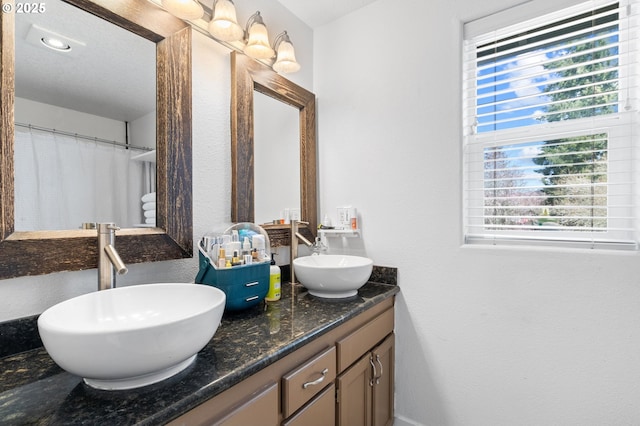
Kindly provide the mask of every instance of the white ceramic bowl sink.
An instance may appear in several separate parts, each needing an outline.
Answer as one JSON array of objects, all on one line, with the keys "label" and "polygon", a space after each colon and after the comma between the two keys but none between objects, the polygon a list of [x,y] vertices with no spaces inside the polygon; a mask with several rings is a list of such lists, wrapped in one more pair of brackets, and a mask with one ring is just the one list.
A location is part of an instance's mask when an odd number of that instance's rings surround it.
[{"label": "white ceramic bowl sink", "polygon": [[294,259],[294,270],[296,278],[307,288],[309,293],[317,297],[330,298],[344,298],[353,296],[357,294],[357,290],[365,284],[371,275],[373,264],[371,259],[364,257],[344,255],[314,255]]},{"label": "white ceramic bowl sink", "polygon": [[93,292],[70,299],[53,306],[42,313],[38,320],[38,328],[45,348],[54,361],[61,367],[71,373],[83,377],[87,384],[93,387],[107,390],[130,389],[155,383],[177,374],[193,362],[197,354],[211,339],[219,326],[225,305],[225,294],[217,288],[199,284],[176,283],[138,285]]}]

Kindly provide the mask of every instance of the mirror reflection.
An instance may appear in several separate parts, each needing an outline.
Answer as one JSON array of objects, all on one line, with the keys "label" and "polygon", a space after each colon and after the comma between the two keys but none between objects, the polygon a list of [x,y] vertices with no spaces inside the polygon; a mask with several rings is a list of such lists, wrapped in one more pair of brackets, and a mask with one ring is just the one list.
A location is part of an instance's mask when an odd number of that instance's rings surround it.
[{"label": "mirror reflection", "polygon": [[286,219],[285,208],[291,216],[297,210],[300,219],[300,148],[299,109],[258,92],[254,92],[254,99],[254,159],[255,216],[256,224],[271,223],[275,219]]},{"label": "mirror reflection", "polygon": [[[122,228],[118,235],[118,252],[126,264],[188,258],[193,256],[192,172],[191,81],[192,29],[187,23],[167,13],[159,13],[159,6],[146,0],[65,0],[65,4],[71,4],[120,28],[124,28],[154,43],[156,52],[156,161],[157,179],[156,184],[157,226],[153,228]],[[15,230],[15,194],[15,184],[13,156],[3,158],[0,173],[0,278],[4,279],[30,275],[41,275],[55,272],[91,269],[96,267],[98,245],[95,232],[78,229],[75,223],[73,229],[61,230],[23,231]],[[2,62],[0,69],[0,116],[10,123],[14,122],[14,79],[15,13],[0,14]],[[15,126],[2,125],[0,129],[0,147],[2,153],[14,153]],[[122,80],[129,75],[118,75]]]},{"label": "mirror reflection", "polygon": [[[315,95],[274,72],[265,65],[232,51],[231,58],[232,79],[231,90],[231,146],[232,174],[231,221],[236,222],[265,222],[261,220],[255,220],[256,214],[254,195],[263,197],[263,192],[255,189],[256,176],[254,172],[255,154],[254,134],[260,137],[254,128],[254,106],[256,95],[260,94],[268,96],[281,103],[288,105],[298,112],[296,119],[286,118],[298,124],[297,142],[294,148],[287,150],[298,153],[298,162],[286,165],[278,159],[279,166],[291,170],[298,170],[297,179],[293,177],[280,178],[298,182],[299,192],[293,193],[300,205],[300,218],[309,223],[308,228],[314,233],[317,226],[317,199]],[[277,186],[268,188],[266,194],[270,196],[277,192],[290,192],[281,189],[280,185],[284,183],[279,181]],[[288,199],[277,204],[294,203]],[[272,247],[275,241],[274,235],[270,234]]]},{"label": "mirror reflection", "polygon": [[[60,0],[48,0],[44,14],[16,14],[15,143],[15,231],[76,229],[84,222],[114,222],[123,227],[155,226],[155,197],[156,89],[156,44]],[[61,45],[47,46],[45,41],[58,39]]]}]

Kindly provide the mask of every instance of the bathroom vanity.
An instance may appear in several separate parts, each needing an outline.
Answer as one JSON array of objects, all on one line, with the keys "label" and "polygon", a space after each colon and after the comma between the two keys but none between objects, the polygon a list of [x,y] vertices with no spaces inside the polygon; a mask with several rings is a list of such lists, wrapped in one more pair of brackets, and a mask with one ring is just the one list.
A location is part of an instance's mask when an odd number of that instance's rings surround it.
[{"label": "bathroom vanity", "polygon": [[336,301],[322,300],[308,294],[303,286],[283,284],[282,300],[236,313],[226,313],[215,336],[198,355],[194,363],[181,373],[160,383],[137,389],[118,391],[101,391],[88,387],[80,378],[62,370],[53,362],[42,347],[0,358],[0,424],[63,424],[156,425],[160,424],[181,425],[210,424],[239,425],[321,425],[391,424],[393,419],[394,301],[399,289],[396,285],[368,282],[353,299]]}]

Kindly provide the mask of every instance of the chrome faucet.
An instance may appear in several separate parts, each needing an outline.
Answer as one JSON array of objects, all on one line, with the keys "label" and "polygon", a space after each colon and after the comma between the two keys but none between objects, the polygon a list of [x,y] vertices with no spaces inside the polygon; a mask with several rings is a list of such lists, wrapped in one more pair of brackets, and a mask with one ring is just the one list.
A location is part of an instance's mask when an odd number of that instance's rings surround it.
[{"label": "chrome faucet", "polygon": [[291,233],[290,256],[290,275],[291,277],[290,282],[295,285],[296,281],[295,279],[294,264],[293,262],[296,257],[297,259],[298,251],[298,239],[300,239],[303,243],[309,247],[313,247],[313,243],[311,242],[299,232],[299,224],[304,224],[308,225],[308,222],[306,222],[295,220],[290,220],[291,228]]},{"label": "chrome faucet", "polygon": [[98,241],[98,254],[99,258],[98,271],[98,291],[116,287],[115,274],[122,275],[126,274],[128,270],[115,248],[115,231],[121,229],[113,223],[97,223]]}]

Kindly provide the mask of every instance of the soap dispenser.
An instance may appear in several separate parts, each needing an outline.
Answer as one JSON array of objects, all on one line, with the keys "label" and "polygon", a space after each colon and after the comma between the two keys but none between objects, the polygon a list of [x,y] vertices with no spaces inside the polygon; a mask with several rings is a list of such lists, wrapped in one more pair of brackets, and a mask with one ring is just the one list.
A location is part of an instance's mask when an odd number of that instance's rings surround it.
[{"label": "soap dispenser", "polygon": [[281,272],[280,268],[276,263],[274,257],[275,253],[271,253],[270,271],[269,284],[269,289],[265,299],[268,302],[272,302],[280,300],[281,296]]}]

